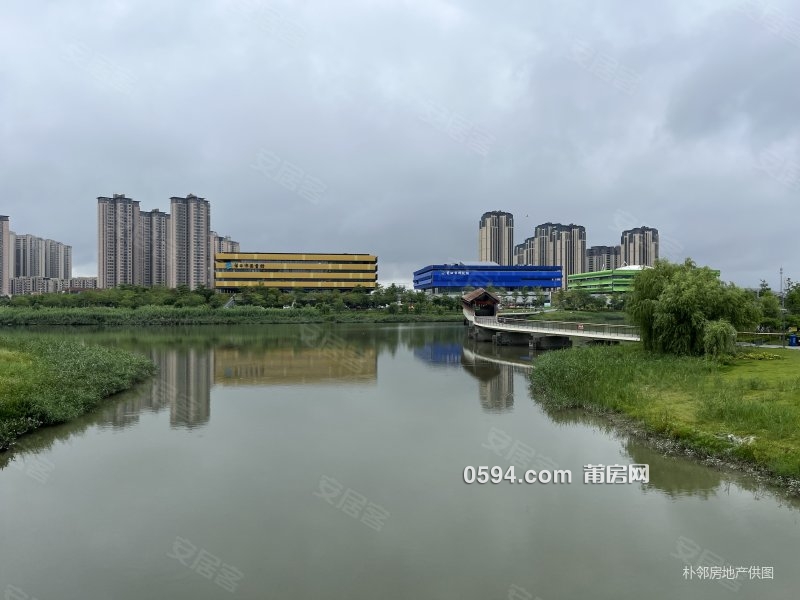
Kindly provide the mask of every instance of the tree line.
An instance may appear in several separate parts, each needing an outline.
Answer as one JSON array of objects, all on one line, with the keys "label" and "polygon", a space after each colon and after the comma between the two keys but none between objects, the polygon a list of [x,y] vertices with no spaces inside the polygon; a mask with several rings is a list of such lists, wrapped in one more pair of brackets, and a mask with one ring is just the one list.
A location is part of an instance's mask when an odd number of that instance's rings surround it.
[{"label": "tree line", "polygon": [[[390,313],[442,313],[460,310],[460,301],[459,297],[433,296],[393,284],[388,286],[379,286],[374,290],[358,287],[351,291],[307,291],[301,290],[285,291],[261,286],[250,288],[234,295],[234,303],[239,306],[253,306],[265,308],[297,308],[310,307],[319,309],[322,313],[355,310],[383,309]],[[133,309],[146,306],[159,306],[180,308],[199,307],[222,308],[232,297],[201,286],[192,291],[187,285],[175,288],[122,285],[114,288],[98,290],[85,290],[75,293],[51,293],[0,298],[0,306],[33,308],[40,307],[63,308],[94,307],[109,307]]]}]

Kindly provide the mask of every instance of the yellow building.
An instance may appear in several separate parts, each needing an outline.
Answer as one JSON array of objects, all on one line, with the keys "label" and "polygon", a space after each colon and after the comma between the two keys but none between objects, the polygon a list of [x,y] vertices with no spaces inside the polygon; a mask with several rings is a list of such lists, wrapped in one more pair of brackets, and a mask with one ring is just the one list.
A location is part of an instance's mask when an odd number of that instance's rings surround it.
[{"label": "yellow building", "polygon": [[349,290],[359,286],[374,290],[377,286],[377,257],[369,254],[315,254],[293,253],[215,253],[215,289],[227,292],[236,292],[243,288],[260,286],[283,289]]}]

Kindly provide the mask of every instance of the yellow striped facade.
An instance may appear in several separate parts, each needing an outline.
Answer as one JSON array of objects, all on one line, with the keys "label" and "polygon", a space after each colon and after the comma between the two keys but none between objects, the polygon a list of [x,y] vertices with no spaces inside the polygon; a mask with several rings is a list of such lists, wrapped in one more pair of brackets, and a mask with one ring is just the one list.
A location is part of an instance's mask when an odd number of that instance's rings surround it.
[{"label": "yellow striped facade", "polygon": [[283,289],[313,289],[322,290],[329,289],[348,290],[358,286],[370,289],[377,288],[377,256],[368,254],[278,253],[215,253],[215,288],[224,291],[236,291],[242,288],[262,286]]}]

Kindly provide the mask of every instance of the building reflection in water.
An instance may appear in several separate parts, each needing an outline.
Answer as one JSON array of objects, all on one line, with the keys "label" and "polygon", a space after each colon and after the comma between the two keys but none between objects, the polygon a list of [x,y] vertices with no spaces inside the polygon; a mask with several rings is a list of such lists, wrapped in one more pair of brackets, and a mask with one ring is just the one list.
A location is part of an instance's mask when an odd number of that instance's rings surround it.
[{"label": "building reflection in water", "polygon": [[259,350],[244,348],[217,348],[214,354],[214,382],[223,385],[283,385],[339,382],[356,383],[377,383],[377,352],[375,346],[362,348],[345,345],[334,347],[324,346],[310,347],[306,346]]},{"label": "building reflection in water", "polygon": [[192,348],[185,351],[167,352],[163,359],[164,363],[161,367],[163,376],[160,380],[161,389],[157,392],[165,394],[170,407],[170,425],[174,428],[180,427],[192,428],[204,425],[210,420],[211,389],[214,384],[214,350]]},{"label": "building reflection in water", "polygon": [[461,364],[463,344],[459,343],[454,343],[432,342],[413,349],[414,356],[424,362],[435,365],[446,366],[457,366]]},{"label": "building reflection in water", "polygon": [[166,409],[170,410],[170,426],[174,428],[200,428],[209,422],[211,410],[211,390],[215,385],[232,386],[308,384],[337,382],[358,383],[377,383],[377,349],[373,346],[364,348],[343,343],[335,346],[329,343],[321,347],[297,346],[265,348],[250,345],[209,348],[196,347],[170,348],[152,348],[149,355],[158,368],[158,373],[149,384],[133,393],[128,394],[105,413],[107,423],[116,428],[123,428],[137,422],[142,411],[159,412]]},{"label": "building reflection in water", "polygon": [[173,349],[155,348],[150,351],[150,358],[157,366],[158,372],[146,388],[136,393],[125,394],[125,399],[116,404],[106,415],[111,426],[123,428],[138,421],[140,412],[158,412],[169,408],[171,427],[195,428],[205,425],[210,420],[211,389],[214,385],[213,374],[214,351],[210,349]]},{"label": "building reflection in water", "polygon": [[414,356],[420,360],[436,366],[453,367],[461,366],[465,371],[478,380],[478,394],[481,407],[488,412],[503,412],[513,409],[514,401],[514,375],[515,365],[511,363],[506,363],[502,358],[483,356],[479,354],[473,349],[466,348],[462,343],[442,342],[430,342],[414,349]]},{"label": "building reflection in water", "polygon": [[486,412],[503,412],[514,409],[514,370],[512,365],[494,361],[482,356],[467,348],[463,348],[461,364],[464,370],[479,381],[479,398],[481,406]]}]

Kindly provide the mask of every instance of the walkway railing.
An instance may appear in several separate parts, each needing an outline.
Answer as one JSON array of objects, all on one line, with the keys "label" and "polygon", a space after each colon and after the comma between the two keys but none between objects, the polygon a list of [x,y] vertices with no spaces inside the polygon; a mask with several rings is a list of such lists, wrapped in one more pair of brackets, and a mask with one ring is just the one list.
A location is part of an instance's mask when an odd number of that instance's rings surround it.
[{"label": "walkway railing", "polygon": [[495,330],[525,333],[525,332],[602,339],[636,341],[640,340],[639,329],[635,326],[556,321],[535,321],[502,317],[474,317],[475,325]]},{"label": "walkway railing", "polygon": [[787,345],[787,335],[783,333],[761,332],[737,332],[737,343],[742,344],[750,344],[758,346],[763,345],[772,346],[776,345],[785,346]]}]

